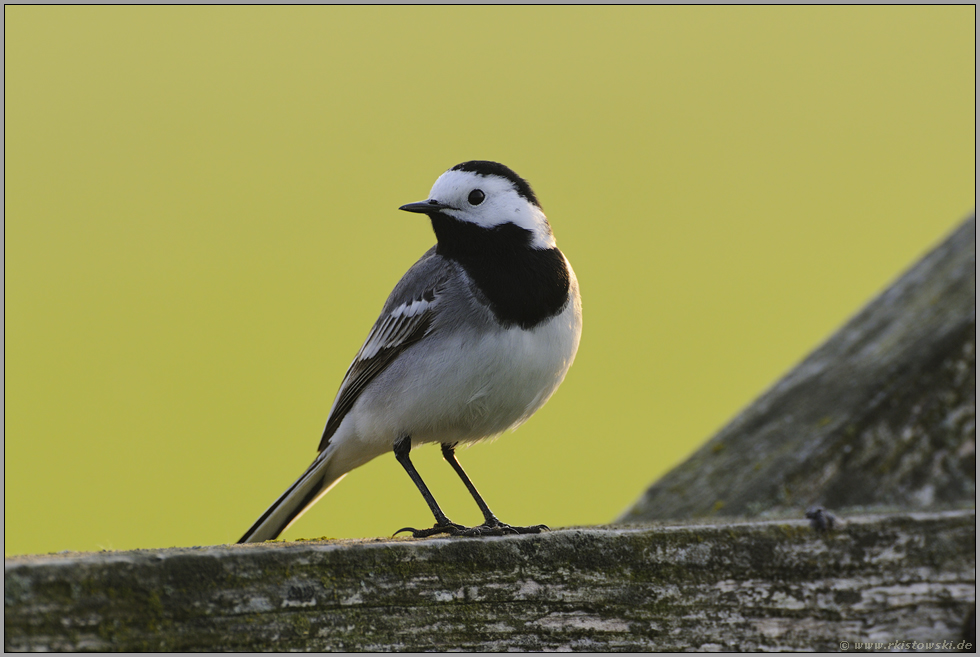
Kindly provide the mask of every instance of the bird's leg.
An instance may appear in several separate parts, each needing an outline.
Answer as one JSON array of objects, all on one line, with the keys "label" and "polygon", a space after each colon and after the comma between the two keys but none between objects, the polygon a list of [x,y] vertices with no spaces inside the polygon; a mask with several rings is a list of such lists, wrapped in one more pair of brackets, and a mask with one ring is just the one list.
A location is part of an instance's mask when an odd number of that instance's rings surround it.
[{"label": "bird's leg", "polygon": [[456,443],[451,444],[442,444],[442,454],[445,460],[449,463],[460,478],[474,499],[484,516],[485,520],[485,525],[489,527],[494,527],[502,524],[495,516],[492,512],[462,468],[455,456],[455,451]]},{"label": "bird's leg", "polygon": [[456,535],[467,528],[450,521],[440,508],[426,485],[416,470],[409,457],[409,453],[411,449],[411,440],[409,436],[405,436],[394,442],[394,453],[396,458],[411,478],[427,503],[435,518],[436,522],[432,528],[422,530],[406,527],[396,531],[394,535],[406,531],[410,531],[414,538],[422,538],[442,533]]},{"label": "bird's leg", "polygon": [[463,535],[493,535],[538,533],[549,528],[545,525],[538,525],[526,527],[514,527],[501,522],[494,515],[455,457],[456,442],[451,444],[442,444],[442,453],[445,460],[449,463],[460,478],[474,499],[484,516],[485,520],[484,525],[466,529],[459,533]]}]

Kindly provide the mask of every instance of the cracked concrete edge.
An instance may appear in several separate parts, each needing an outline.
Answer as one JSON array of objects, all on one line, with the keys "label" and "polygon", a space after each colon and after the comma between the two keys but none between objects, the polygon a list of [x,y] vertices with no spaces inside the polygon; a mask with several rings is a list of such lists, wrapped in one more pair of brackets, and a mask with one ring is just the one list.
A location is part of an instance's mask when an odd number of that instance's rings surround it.
[{"label": "cracked concrete edge", "polygon": [[858,505],[929,509],[954,508],[975,501],[976,445],[976,221],[972,216],[853,317],[843,327],[724,427],[685,461],[652,484],[616,522],[698,518],[719,515],[757,516],[819,504],[832,509]]},{"label": "cracked concrete edge", "polygon": [[427,650],[656,650],[722,647],[730,649],[833,648],[839,640],[862,641],[877,637],[949,639],[959,637],[975,597],[975,510],[847,517],[839,530],[818,534],[803,520],[735,521],[680,525],[572,528],[537,535],[482,539],[318,541],[19,557],[5,560],[5,650]]}]

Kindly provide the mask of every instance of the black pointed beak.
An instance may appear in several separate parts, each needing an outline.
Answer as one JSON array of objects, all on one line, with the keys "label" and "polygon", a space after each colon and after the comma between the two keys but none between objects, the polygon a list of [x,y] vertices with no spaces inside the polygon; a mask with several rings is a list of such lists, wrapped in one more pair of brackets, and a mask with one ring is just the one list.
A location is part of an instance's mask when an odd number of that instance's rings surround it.
[{"label": "black pointed beak", "polygon": [[433,199],[412,203],[401,206],[399,209],[404,211],[416,213],[428,213],[437,212],[444,209],[452,207]]}]

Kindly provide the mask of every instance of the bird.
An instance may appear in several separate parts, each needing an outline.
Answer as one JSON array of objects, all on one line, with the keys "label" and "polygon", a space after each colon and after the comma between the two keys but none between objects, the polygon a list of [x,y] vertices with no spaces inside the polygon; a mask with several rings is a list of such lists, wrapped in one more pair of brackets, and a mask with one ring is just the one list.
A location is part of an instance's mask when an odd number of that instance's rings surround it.
[{"label": "bird", "polygon": [[[492,438],[525,422],[551,397],[565,377],[578,351],[582,328],[582,306],[578,282],[569,261],[558,248],[553,231],[530,184],[505,165],[493,161],[471,160],[452,167],[437,178],[426,200],[401,205],[400,210],[428,216],[437,241],[398,281],[347,371],[331,407],[314,462],[244,533],[239,544],[275,539],[352,470],[390,451],[415,484],[435,518],[435,525],[425,528],[405,527],[394,533],[410,532],[415,539],[441,534],[472,537],[540,533],[547,525],[512,526],[499,521],[457,461],[456,447]],[[472,528],[452,522],[443,512],[409,458],[412,448],[435,442],[482,512],[485,523]]]}]

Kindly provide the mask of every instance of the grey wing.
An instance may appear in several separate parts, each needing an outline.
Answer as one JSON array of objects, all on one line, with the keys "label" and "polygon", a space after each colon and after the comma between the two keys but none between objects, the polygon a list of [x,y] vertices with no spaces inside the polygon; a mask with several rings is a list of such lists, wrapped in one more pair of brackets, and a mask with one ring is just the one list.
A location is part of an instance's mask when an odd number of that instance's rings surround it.
[{"label": "grey wing", "polygon": [[452,273],[448,261],[435,254],[434,246],[406,273],[390,295],[382,311],[348,370],[330,412],[318,450],[325,450],[331,438],[366,387],[402,353],[425,336],[431,329],[438,307],[441,288]]}]

